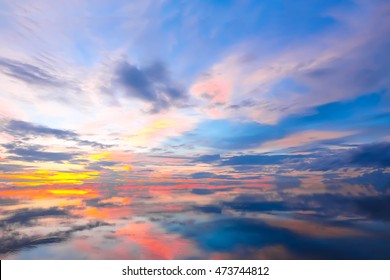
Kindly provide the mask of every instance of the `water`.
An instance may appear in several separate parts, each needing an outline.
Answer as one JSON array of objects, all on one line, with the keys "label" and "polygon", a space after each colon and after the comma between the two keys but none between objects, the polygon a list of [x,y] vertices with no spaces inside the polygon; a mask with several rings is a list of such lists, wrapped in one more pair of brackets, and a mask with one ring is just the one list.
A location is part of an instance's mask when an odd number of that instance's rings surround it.
[{"label": "water", "polygon": [[216,183],[202,184],[188,181],[184,183],[136,185],[130,184],[87,184],[76,186],[4,187],[0,190],[1,216],[1,259],[390,259],[390,194],[377,193],[365,185],[326,186],[314,181],[304,186],[281,187],[270,182],[254,180],[246,185],[234,184],[220,186]]}]

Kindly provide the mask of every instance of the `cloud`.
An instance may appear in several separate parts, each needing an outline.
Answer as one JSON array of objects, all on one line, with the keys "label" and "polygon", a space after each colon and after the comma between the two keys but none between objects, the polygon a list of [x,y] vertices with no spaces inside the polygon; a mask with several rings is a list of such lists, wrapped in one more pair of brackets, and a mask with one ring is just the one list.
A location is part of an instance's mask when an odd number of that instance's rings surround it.
[{"label": "cloud", "polygon": [[214,194],[215,192],[214,190],[210,189],[200,189],[196,188],[198,189],[193,189],[192,188],[191,193],[199,195],[207,195]]},{"label": "cloud", "polygon": [[[299,218],[301,219],[308,220],[317,220],[320,218],[324,222],[334,223],[334,220],[341,216],[351,216],[358,217],[362,219],[373,219],[381,221],[389,219],[388,208],[389,195],[375,196],[359,196],[355,197],[338,194],[332,194],[328,193],[320,194],[306,194],[296,195],[292,193],[279,193],[279,195],[259,194],[240,194],[230,201],[226,201],[213,205],[209,205],[203,210],[208,211],[207,207],[216,208],[221,214],[224,209],[226,213],[230,213],[230,209],[236,211],[243,215],[254,212],[261,213],[283,212],[288,213],[293,213],[305,211],[310,211]],[[197,207],[196,211],[202,211],[203,207]],[[348,226],[349,221],[345,221],[345,226]],[[341,221],[338,225],[342,225]]]},{"label": "cloud", "polygon": [[78,231],[89,230],[98,227],[111,225],[103,222],[96,221],[98,222],[91,222],[87,224],[74,226],[67,230],[48,233],[47,235],[38,235],[30,234],[32,235],[23,234],[17,231],[8,231],[0,237],[0,254],[14,253],[20,250],[31,248],[41,245],[48,244],[57,243],[65,241],[71,236],[71,234]]},{"label": "cloud", "polygon": [[17,147],[6,150],[9,154],[13,154],[15,156],[8,156],[9,159],[20,160],[29,162],[34,161],[67,161],[73,159],[74,157],[79,155],[78,153],[64,152],[51,152],[43,151],[39,150],[39,147],[33,146],[31,147],[27,147],[21,148]]},{"label": "cloud", "polygon": [[[218,188],[214,189],[208,188],[196,188],[191,190],[191,193],[199,195],[210,195],[219,192],[227,192],[232,190],[232,188]],[[223,185],[227,185],[224,180],[224,184],[220,184]],[[210,185],[213,185],[211,182]]]},{"label": "cloud", "polygon": [[331,219],[340,215],[360,215],[362,218],[381,221],[386,221],[390,219],[389,205],[390,195],[368,196],[353,197],[334,194],[314,194],[312,195],[304,195],[298,196],[292,199],[293,204],[295,204],[298,210],[299,205],[306,205],[306,207],[312,210],[316,210],[318,214],[321,214]]},{"label": "cloud", "polygon": [[223,210],[222,207],[210,205],[206,205],[202,206],[194,206],[192,209],[195,211],[203,213],[212,214],[221,214]]},{"label": "cloud", "polygon": [[[27,225],[31,223],[31,221],[33,221],[43,217],[56,217],[67,216],[70,214],[66,211],[58,208],[52,207],[53,208],[43,209],[37,209],[39,208],[31,209],[18,209],[17,211],[13,212],[13,214],[7,218],[0,221],[0,225],[5,226],[10,225],[8,224],[18,223],[23,225]],[[6,214],[8,213],[3,213]]]},{"label": "cloud", "polygon": [[28,122],[17,120],[10,120],[7,125],[6,127],[7,131],[13,134],[14,135],[24,136],[33,135],[48,135],[57,137],[62,138],[66,138],[71,139],[78,136],[77,135],[77,134],[73,132],[65,130],[55,129],[39,125],[38,125]]},{"label": "cloud", "polygon": [[383,192],[384,194],[389,188],[390,190],[390,173],[386,173],[381,170],[374,170],[376,171],[366,172],[359,176],[340,179],[334,178],[336,179],[324,181],[327,182],[331,182],[335,183],[340,182],[352,184],[364,185],[368,186],[371,185],[375,187],[379,192]]},{"label": "cloud", "polygon": [[212,172],[198,172],[191,174],[191,178],[196,179],[205,179],[209,178],[220,179],[229,179],[233,178],[229,175],[219,175]]},{"label": "cloud", "polygon": [[[363,138],[367,132],[374,130],[375,135],[380,136],[386,135],[385,129],[390,123],[390,114],[384,104],[390,104],[390,100],[385,91],[375,93],[367,94],[345,101],[328,103],[309,108],[307,112],[303,114],[290,115],[280,119],[277,123],[271,124],[264,124],[254,121],[244,120],[240,118],[234,119],[228,119],[208,120],[200,122],[196,128],[183,134],[180,138],[173,138],[180,143],[189,143],[196,146],[228,150],[244,150],[262,148],[265,143],[268,150],[272,150],[273,142],[275,142],[274,149],[278,149],[280,145],[284,142],[291,146],[295,144],[295,147],[307,147],[311,145],[330,144],[342,143],[350,139]],[[332,131],[332,133],[326,135],[321,131]],[[288,143],[290,140],[296,140],[296,143]],[[308,139],[300,139],[303,136]],[[316,131],[310,135],[312,130]],[[306,137],[304,132],[307,132]]]},{"label": "cloud", "polygon": [[182,88],[176,83],[172,81],[169,73],[164,64],[157,62],[154,63],[145,67],[139,67],[123,60],[118,66],[116,70],[114,82],[122,87],[127,97],[139,99],[152,105],[151,113],[157,113],[173,105],[178,105],[178,102],[183,100],[186,98],[186,94]]},{"label": "cloud", "polygon": [[88,164],[87,169],[92,170],[105,170],[107,166],[108,167],[111,167],[116,165],[120,163],[121,162],[117,161],[101,160],[103,161],[98,161]]},{"label": "cloud", "polygon": [[382,143],[375,143],[363,145],[349,151],[346,156],[348,161],[353,164],[361,166],[386,167],[390,167],[390,142],[384,142]]},{"label": "cloud", "polygon": [[[349,3],[332,3],[310,7],[314,13],[304,12],[300,8],[306,4],[285,8],[291,10],[285,18],[275,14],[276,22],[267,22],[273,36],[267,34],[255,36],[260,39],[249,40],[231,49],[227,55],[210,67],[207,73],[211,73],[206,79],[201,78],[191,87],[193,94],[208,99],[217,98],[227,106],[209,107],[209,100],[200,106],[200,111],[212,118],[241,119],[260,122],[264,124],[274,124],[288,116],[307,113],[312,108],[324,104],[349,100],[365,94],[388,89],[390,85],[387,75],[390,69],[390,60],[386,54],[390,40],[384,35],[389,33],[390,19],[388,15],[389,5],[386,1],[349,1]],[[273,10],[264,3],[264,12],[272,13]],[[300,25],[310,18],[310,24]],[[249,106],[244,106],[248,99]],[[375,62],[378,57],[384,58]],[[297,29],[291,27],[297,25]],[[297,17],[294,21],[290,19]]]},{"label": "cloud", "polygon": [[18,205],[20,202],[21,201],[17,199],[7,198],[0,198],[0,205],[5,206],[14,205]]},{"label": "cloud", "polygon": [[32,248],[41,245],[57,243],[65,241],[66,237],[62,236],[56,237],[47,236],[49,237],[29,236],[21,234],[15,233],[14,233],[0,237],[1,244],[0,249],[0,254],[13,253],[23,249]]},{"label": "cloud", "polygon": [[[386,168],[390,166],[390,157],[389,155],[390,143],[386,142],[378,143],[365,144],[350,148],[334,149],[323,149],[302,147],[296,151],[305,152],[302,154],[271,154],[267,153],[243,154],[234,156],[206,155],[197,156],[191,161],[217,165],[220,166],[231,166],[239,172],[262,172],[261,166],[266,166],[273,165],[279,171],[295,170],[316,171],[321,171],[338,170],[342,168],[362,167],[371,168],[371,172],[379,168]],[[367,174],[360,178],[356,178],[356,183],[366,184],[371,181],[376,186],[383,189],[383,185],[387,178],[381,176],[375,177],[375,175],[370,176]],[[283,185],[299,186],[299,178],[291,176],[283,176],[279,175],[275,177],[275,182],[280,188]],[[194,173],[192,178],[212,178],[215,174],[206,172]]]},{"label": "cloud", "polygon": [[59,139],[63,139],[76,142],[81,145],[103,148],[111,147],[111,145],[102,144],[94,141],[90,141],[81,139],[79,134],[69,130],[56,129],[45,126],[39,125],[34,123],[18,120],[9,120],[3,128],[3,130],[12,135],[22,137],[20,138],[25,139],[30,137],[43,136],[51,136],[55,137]]},{"label": "cloud", "polygon": [[2,72],[8,75],[23,81],[28,84],[43,86],[49,86],[62,87],[67,85],[67,83],[54,75],[39,67],[34,65],[0,57],[0,68]]},{"label": "cloud", "polygon": [[219,161],[221,158],[222,157],[218,154],[214,154],[216,155],[202,155],[193,159],[193,163],[194,162],[211,163]]},{"label": "cloud", "polygon": [[301,180],[298,178],[294,176],[288,176],[280,175],[276,175],[275,178],[275,183],[277,188],[282,190],[283,189],[299,188],[301,185]]},{"label": "cloud", "polygon": [[326,144],[334,143],[336,144],[345,142],[352,135],[356,134],[356,132],[346,131],[319,130],[308,130],[305,131],[293,133],[281,139],[276,140],[272,140],[268,142],[264,143],[260,146],[259,150],[266,151],[280,151],[291,152],[298,151],[303,149],[307,151],[311,146],[315,149],[320,146]]},{"label": "cloud", "polygon": [[[182,225],[177,225],[173,227],[166,226],[170,230],[194,241],[204,250],[210,254],[217,252],[228,252],[237,258],[244,259],[259,258],[253,254],[253,250],[264,248],[271,245],[280,245],[286,247],[296,258],[307,259],[365,259],[369,258],[378,259],[387,259],[389,256],[389,246],[382,247],[386,240],[385,238],[377,239],[373,238],[349,236],[345,237],[322,238],[315,236],[308,236],[297,233],[292,230],[268,224],[258,219],[224,217],[215,220]],[[205,208],[213,213],[218,214],[218,209]],[[358,242],[362,246],[355,246]]]},{"label": "cloud", "polygon": [[356,205],[358,209],[361,213],[366,214],[369,218],[373,219],[378,220],[390,221],[390,197],[388,194],[387,196],[371,197],[364,198],[356,200]]},{"label": "cloud", "polygon": [[227,157],[222,160],[221,165],[227,166],[232,165],[269,165],[282,164],[289,160],[297,160],[302,159],[306,157],[306,155],[270,155],[261,154],[257,155],[243,155],[237,156]]},{"label": "cloud", "polygon": [[335,170],[348,167],[360,167],[383,168],[390,167],[390,143],[386,142],[382,143],[378,143],[364,144],[354,148],[338,151],[329,151],[325,154],[318,154],[313,160],[297,163],[296,168],[301,170],[320,171]]},{"label": "cloud", "polygon": [[25,165],[11,164],[0,164],[0,171],[3,172],[12,172],[24,170],[26,167]]},{"label": "cloud", "polygon": [[223,205],[226,207],[233,209],[237,211],[246,212],[262,212],[283,211],[290,211],[291,209],[285,202],[281,201],[264,201],[260,202],[252,201],[245,200],[244,202],[241,198],[239,199],[235,199],[234,201],[230,202],[225,202]]}]

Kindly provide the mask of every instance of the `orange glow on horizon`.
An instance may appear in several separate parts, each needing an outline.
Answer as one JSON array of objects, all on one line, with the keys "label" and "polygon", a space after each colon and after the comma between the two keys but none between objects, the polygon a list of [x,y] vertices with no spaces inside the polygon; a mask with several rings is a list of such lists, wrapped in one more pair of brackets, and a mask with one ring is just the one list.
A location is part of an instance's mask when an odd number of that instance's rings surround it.
[{"label": "orange glow on horizon", "polygon": [[34,200],[45,199],[51,199],[58,196],[65,197],[72,197],[83,196],[83,198],[93,198],[98,197],[98,193],[96,190],[88,189],[83,190],[81,189],[50,189],[40,188],[28,189],[22,188],[24,189],[0,190],[0,196],[3,197]]},{"label": "orange glow on horizon", "polygon": [[50,171],[48,170],[38,170],[38,171],[26,173],[0,173],[0,179],[11,180],[16,180],[11,183],[16,186],[34,186],[47,185],[68,184],[74,185],[83,184],[84,181],[91,180],[97,178],[100,172],[96,171],[90,171],[78,173],[74,172]]},{"label": "orange glow on horizon", "polygon": [[52,189],[50,190],[46,190],[49,192],[56,195],[84,195],[90,192],[92,190],[87,190],[69,189]]}]

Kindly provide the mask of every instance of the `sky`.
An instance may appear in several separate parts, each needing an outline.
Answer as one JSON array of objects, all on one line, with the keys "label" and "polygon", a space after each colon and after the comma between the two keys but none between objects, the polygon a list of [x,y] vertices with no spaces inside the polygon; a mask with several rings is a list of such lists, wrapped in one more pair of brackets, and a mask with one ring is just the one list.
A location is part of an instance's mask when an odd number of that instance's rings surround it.
[{"label": "sky", "polygon": [[[124,212],[138,197],[153,208],[152,202],[170,204],[179,198],[181,205],[171,206],[180,212],[185,204],[193,210],[221,214],[222,208],[245,213],[296,210],[296,199],[305,201],[308,205],[337,205],[341,209],[346,200],[357,207],[355,212],[369,220],[389,221],[388,208],[374,209],[372,200],[384,207],[390,199],[390,3],[385,0],[143,1],[49,0],[0,0],[0,212],[3,226],[12,224],[9,232],[20,232],[28,223],[18,220],[27,211],[33,218],[85,215],[99,220],[89,228],[104,224],[104,219],[121,216],[117,212],[98,216],[107,203],[115,204]],[[221,245],[225,250],[222,255],[210,240],[193,241],[217,252],[200,258],[229,258],[232,248],[223,245],[242,242],[234,236]],[[168,230],[181,238],[192,235],[164,224],[165,235]],[[248,221],[229,216],[230,220],[214,230],[217,232],[229,225]],[[183,254],[141,256],[145,258],[184,258]],[[254,258],[275,256],[275,250],[253,253]],[[153,230],[150,222],[141,226],[141,231]],[[281,254],[289,259],[298,256],[284,251]],[[113,255],[89,255],[89,258],[113,257]],[[69,229],[61,231],[67,238],[72,232]],[[128,226],[116,231],[121,236]],[[317,211],[309,207],[298,211]],[[310,204],[307,197],[317,196]],[[246,224],[249,233],[254,226]],[[305,257],[335,255],[303,255]],[[140,213],[145,206],[136,207]]]}]

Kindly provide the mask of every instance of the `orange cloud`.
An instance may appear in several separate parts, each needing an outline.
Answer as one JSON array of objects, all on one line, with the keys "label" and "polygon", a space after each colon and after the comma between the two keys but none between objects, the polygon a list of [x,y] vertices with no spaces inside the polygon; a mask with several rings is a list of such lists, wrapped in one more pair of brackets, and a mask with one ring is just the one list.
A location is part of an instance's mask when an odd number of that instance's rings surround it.
[{"label": "orange cloud", "polygon": [[126,206],[121,206],[117,207],[98,207],[100,208],[93,207],[89,207],[82,209],[78,209],[73,211],[74,214],[82,216],[88,218],[104,220],[115,219],[119,219],[123,218],[128,217],[132,214],[132,210],[130,207]]}]

